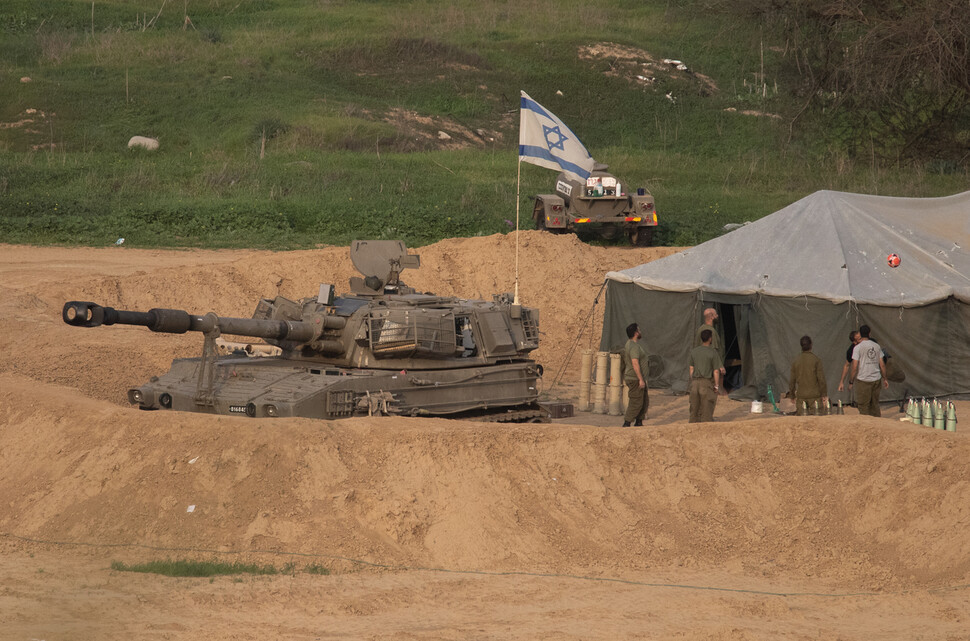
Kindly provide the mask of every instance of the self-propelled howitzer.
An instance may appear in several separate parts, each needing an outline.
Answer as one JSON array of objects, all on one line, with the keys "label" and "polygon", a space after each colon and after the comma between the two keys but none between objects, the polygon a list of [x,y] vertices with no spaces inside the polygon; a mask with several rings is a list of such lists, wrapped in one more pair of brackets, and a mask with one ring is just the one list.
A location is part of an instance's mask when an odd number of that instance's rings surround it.
[{"label": "self-propelled howitzer", "polygon": [[[129,401],[143,409],[164,409],[257,417],[296,416],[327,419],[366,415],[442,416],[504,421],[546,421],[547,413],[537,403],[542,368],[528,354],[538,347],[538,310],[515,304],[510,294],[495,295],[492,301],[470,300],[419,293],[399,281],[402,269],[419,266],[419,260],[399,241],[355,241],[351,248],[352,261],[364,277],[351,278],[351,293],[335,297],[331,285],[321,285],[319,295],[297,301],[280,297],[260,299],[252,318],[221,317],[213,313],[198,316],[181,310],[155,309],[144,312],[119,310],[89,302],[71,301],[64,304],[63,320],[70,325],[89,327],[119,324],[144,326],[157,333],[201,332],[205,338],[201,358],[175,359],[169,372],[127,392]],[[258,338],[281,349],[281,355],[254,358],[241,350],[221,356],[215,346],[222,335]]]}]

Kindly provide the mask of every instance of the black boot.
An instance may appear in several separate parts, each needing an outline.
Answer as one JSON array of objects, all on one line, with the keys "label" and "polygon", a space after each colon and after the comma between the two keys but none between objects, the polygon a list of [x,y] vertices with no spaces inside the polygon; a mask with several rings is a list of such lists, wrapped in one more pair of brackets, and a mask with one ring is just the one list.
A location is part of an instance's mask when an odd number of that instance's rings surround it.
[{"label": "black boot", "polygon": [[636,420],[633,425],[634,426],[643,426],[643,424],[642,420]]},{"label": "black boot", "polygon": [[622,427],[628,427],[631,425],[629,421],[624,421],[622,425]]}]

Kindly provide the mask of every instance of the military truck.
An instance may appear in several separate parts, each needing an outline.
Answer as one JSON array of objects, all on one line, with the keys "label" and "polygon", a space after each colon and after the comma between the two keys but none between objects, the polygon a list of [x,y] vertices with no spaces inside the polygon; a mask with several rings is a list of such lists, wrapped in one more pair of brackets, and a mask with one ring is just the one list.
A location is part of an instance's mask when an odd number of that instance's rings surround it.
[{"label": "military truck", "polygon": [[[234,318],[169,309],[152,309],[147,312],[120,310],[84,301],[67,301],[62,310],[63,321],[74,326],[95,327],[119,324],[144,326],[154,332],[170,333],[201,332],[205,338],[200,358],[176,359],[168,372],[128,391],[128,402],[144,410],[182,411],[254,417],[294,416],[330,419],[372,415],[435,416],[506,422],[546,422],[550,414],[537,403],[543,368],[528,356],[539,344],[539,310],[514,303],[511,294],[494,295],[491,301],[462,299],[418,292],[399,280],[402,270],[420,266],[419,255],[410,254],[402,241],[353,241],[350,259],[363,276],[350,278],[350,293],[336,297],[332,284],[322,284],[317,295],[296,301],[279,296],[259,300],[252,318]],[[226,355],[223,334],[264,339],[273,349],[234,349]]]},{"label": "military truck", "polygon": [[575,232],[581,234],[597,235],[602,238],[613,239],[624,233],[635,246],[649,246],[652,242],[654,229],[659,225],[653,196],[648,193],[645,188],[638,188],[635,194],[628,194],[614,175],[607,172],[608,165],[598,163],[585,182],[569,178],[565,173],[559,173],[556,182],[555,194],[543,194],[536,196],[533,217],[537,229],[556,233]]}]

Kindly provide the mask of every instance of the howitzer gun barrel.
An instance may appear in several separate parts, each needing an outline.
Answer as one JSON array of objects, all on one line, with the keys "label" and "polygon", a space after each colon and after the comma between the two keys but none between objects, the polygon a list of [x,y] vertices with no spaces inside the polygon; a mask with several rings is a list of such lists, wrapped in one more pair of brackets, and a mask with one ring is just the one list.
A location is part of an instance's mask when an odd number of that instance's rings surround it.
[{"label": "howitzer gun barrel", "polygon": [[72,326],[91,327],[118,324],[144,326],[154,332],[181,334],[191,330],[208,334],[217,329],[220,333],[280,340],[287,340],[306,343],[316,339],[324,327],[339,328],[345,324],[345,319],[337,317],[317,317],[313,322],[226,317],[221,317],[211,313],[204,315],[193,315],[183,310],[161,309],[152,309],[147,312],[120,310],[90,302],[69,301],[64,304],[62,315],[64,322]]}]

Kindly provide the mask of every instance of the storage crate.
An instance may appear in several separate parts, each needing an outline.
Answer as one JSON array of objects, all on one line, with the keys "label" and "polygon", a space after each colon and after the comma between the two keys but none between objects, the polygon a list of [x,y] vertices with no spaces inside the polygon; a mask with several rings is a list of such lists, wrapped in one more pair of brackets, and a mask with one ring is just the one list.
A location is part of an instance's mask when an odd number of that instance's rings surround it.
[{"label": "storage crate", "polygon": [[566,418],[574,416],[573,403],[555,402],[549,403],[541,403],[541,406],[550,413],[550,418]]}]

